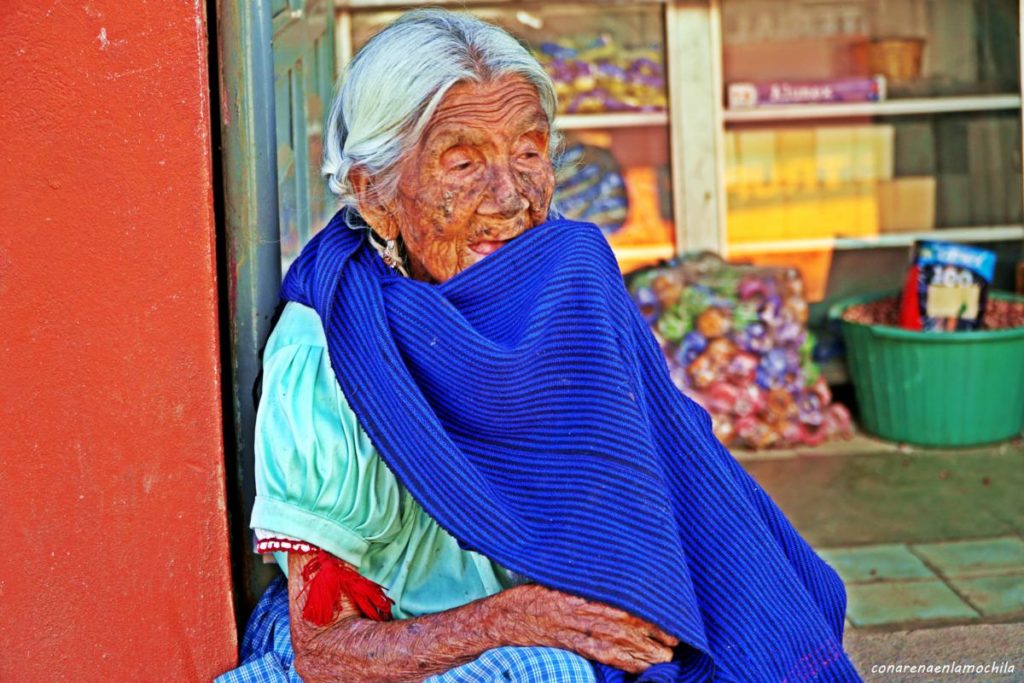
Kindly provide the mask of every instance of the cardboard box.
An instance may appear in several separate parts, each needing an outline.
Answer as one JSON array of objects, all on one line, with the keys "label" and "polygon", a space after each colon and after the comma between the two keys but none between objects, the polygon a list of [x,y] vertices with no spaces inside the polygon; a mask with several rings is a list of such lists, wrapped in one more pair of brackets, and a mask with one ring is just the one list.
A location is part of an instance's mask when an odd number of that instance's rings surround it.
[{"label": "cardboard box", "polygon": [[748,185],[732,188],[727,191],[727,215],[726,232],[728,240],[733,243],[740,242],[767,241],[781,239],[784,235],[783,231],[785,224],[784,197],[780,187],[773,185],[757,187]]},{"label": "cardboard box", "polygon": [[816,149],[816,136],[814,128],[795,128],[779,130],[775,135],[775,180],[788,188],[813,189],[817,184]]},{"label": "cardboard box", "polygon": [[760,187],[771,184],[777,181],[776,157],[776,131],[764,129],[737,131],[735,149],[736,165],[735,180],[738,186]]},{"label": "cardboard box", "polygon": [[854,154],[855,128],[850,126],[833,126],[818,127],[815,132],[816,138],[816,162],[819,182],[828,187],[835,187],[849,184],[854,181],[854,167],[853,160]]},{"label": "cardboard box", "polygon": [[809,239],[839,237],[864,237],[878,234],[879,205],[874,183],[850,183],[842,186],[802,189],[773,185],[760,187],[739,187],[728,191],[727,238],[731,244],[792,239]]},{"label": "cardboard box", "polygon": [[908,232],[927,231],[935,229],[936,191],[937,182],[934,176],[897,178],[877,184],[878,210],[878,224],[881,232]]},{"label": "cardboard box", "polygon": [[895,124],[894,149],[894,172],[896,176],[922,176],[934,174],[937,169],[935,141],[931,120],[911,120],[909,121],[899,121]]},{"label": "cardboard box", "polygon": [[787,239],[806,239],[818,237],[828,237],[831,226],[828,221],[827,216],[823,215],[825,207],[823,203],[823,194],[820,188],[810,188],[806,189],[793,187],[784,194],[783,217],[780,238]]},{"label": "cardboard box", "polygon": [[725,164],[724,179],[726,188],[730,188],[738,184],[739,176],[739,168],[737,143],[737,134],[733,131],[726,131],[724,135],[724,150]]},{"label": "cardboard box", "polygon": [[848,153],[852,167],[852,181],[857,182],[873,182],[893,178],[893,146],[894,128],[890,125],[872,125],[870,126],[857,126],[852,129],[852,148]]},{"label": "cardboard box", "polygon": [[850,45],[864,37],[849,35],[836,35],[823,38],[801,38],[743,43],[736,43],[726,40],[723,46],[723,63],[726,82],[747,81],[798,80],[821,80],[855,76],[870,76],[874,74],[856,72],[850,67]]},{"label": "cardboard box", "polygon": [[960,228],[972,225],[973,214],[972,209],[971,176],[966,173],[941,173],[936,176],[937,181],[936,196],[936,227]]}]

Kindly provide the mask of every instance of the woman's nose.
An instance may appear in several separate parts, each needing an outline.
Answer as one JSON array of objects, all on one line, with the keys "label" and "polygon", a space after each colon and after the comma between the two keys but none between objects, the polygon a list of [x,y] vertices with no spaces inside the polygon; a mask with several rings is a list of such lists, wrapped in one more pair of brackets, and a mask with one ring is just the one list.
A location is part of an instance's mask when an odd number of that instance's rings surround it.
[{"label": "woman's nose", "polygon": [[528,203],[517,184],[512,170],[507,164],[495,164],[491,169],[490,188],[491,212],[503,218],[510,218],[516,216],[528,208]]}]

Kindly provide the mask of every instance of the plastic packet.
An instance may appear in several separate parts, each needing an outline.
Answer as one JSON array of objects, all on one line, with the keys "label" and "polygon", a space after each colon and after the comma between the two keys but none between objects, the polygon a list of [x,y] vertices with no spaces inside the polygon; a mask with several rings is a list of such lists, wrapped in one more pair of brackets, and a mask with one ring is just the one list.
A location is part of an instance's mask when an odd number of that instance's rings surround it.
[{"label": "plastic packet", "polygon": [[980,329],[984,317],[988,291],[994,275],[996,256],[992,251],[966,245],[931,241],[920,241],[915,244],[913,261],[906,277],[900,312],[900,324],[904,329],[924,331],[961,331]]}]

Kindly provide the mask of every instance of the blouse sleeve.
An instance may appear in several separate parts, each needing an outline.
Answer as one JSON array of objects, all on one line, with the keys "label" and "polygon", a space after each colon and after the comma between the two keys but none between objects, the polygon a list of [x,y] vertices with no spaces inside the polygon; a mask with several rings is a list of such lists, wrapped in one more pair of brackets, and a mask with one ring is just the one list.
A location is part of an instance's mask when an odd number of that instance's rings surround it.
[{"label": "blouse sleeve", "polygon": [[357,421],[337,383],[325,347],[304,342],[275,345],[271,339],[264,361],[264,387],[256,421],[255,454],[256,496],[250,526],[310,543],[359,568],[370,543],[389,543],[400,531],[400,490],[394,475],[388,470]]}]

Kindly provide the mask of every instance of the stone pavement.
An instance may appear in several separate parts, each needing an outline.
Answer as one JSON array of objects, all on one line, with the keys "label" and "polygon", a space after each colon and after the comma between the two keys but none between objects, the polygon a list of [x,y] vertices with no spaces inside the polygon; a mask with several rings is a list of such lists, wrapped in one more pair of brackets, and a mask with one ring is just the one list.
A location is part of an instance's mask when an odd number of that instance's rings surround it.
[{"label": "stone pavement", "polygon": [[[1024,623],[1005,624],[980,624],[902,631],[882,632],[851,629],[845,634],[844,647],[865,680],[870,683],[883,682],[914,681],[920,683],[970,681],[974,683],[1018,683],[1024,680]],[[909,665],[957,665],[990,666],[993,671],[978,673],[952,672],[945,674],[907,672]],[[905,667],[901,672],[880,668],[888,665]],[[994,672],[1001,665],[1005,673]]]},{"label": "stone pavement", "polygon": [[[853,441],[809,449],[766,453],[735,452],[736,456],[777,502],[801,533],[844,579],[848,594],[846,647],[867,681],[1024,681],[1024,445],[1020,440],[986,448],[963,450],[916,450],[857,436]],[[950,664],[954,662],[978,664],[1013,663],[1014,673],[954,674],[894,673],[872,674],[872,666],[884,664]]]}]

